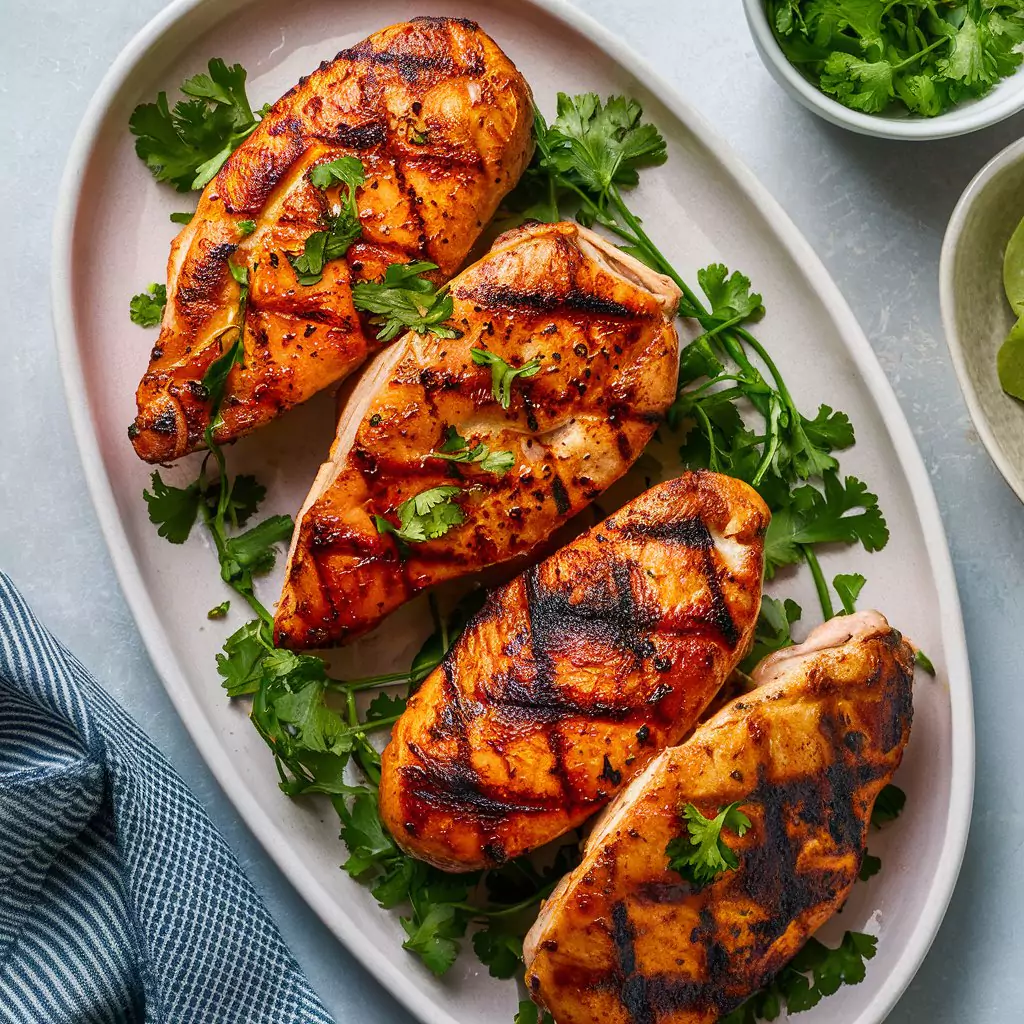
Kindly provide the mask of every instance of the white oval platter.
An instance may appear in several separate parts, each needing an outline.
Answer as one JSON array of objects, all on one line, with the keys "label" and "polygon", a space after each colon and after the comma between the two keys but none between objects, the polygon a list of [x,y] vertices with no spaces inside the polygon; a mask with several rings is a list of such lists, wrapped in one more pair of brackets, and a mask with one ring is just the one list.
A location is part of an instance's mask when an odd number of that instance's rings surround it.
[{"label": "white oval platter", "polygon": [[[400,923],[337,867],[344,856],[332,810],[315,802],[292,802],[279,792],[272,757],[246,719],[246,707],[225,700],[213,661],[225,636],[243,620],[233,609],[227,623],[207,623],[205,611],[225,598],[212,554],[198,530],[182,548],[158,538],[141,497],[151,469],[137,460],[125,434],[153,336],[128,322],[128,298],[151,281],[162,280],[173,227],[167,215],[191,201],[156,183],[134,153],[126,122],[134,106],[203,69],[212,55],[245,65],[253,108],[276,98],[319,62],[382,26],[424,13],[467,16],[479,21],[523,70],[543,111],[552,111],[556,91],[633,94],[668,139],[669,162],[646,174],[632,201],[671,261],[692,279],[698,267],[717,259],[750,275],[769,310],[757,333],[773,353],[800,405],[812,410],[822,401],[851,414],[859,441],[843,458],[843,470],[865,479],[879,495],[893,535],[883,553],[825,552],[825,571],[861,571],[869,578],[860,604],[877,606],[932,657],[939,675],[917,679],[913,736],[897,780],[909,797],[901,820],[871,838],[871,850],[883,859],[882,873],[856,888],[839,921],[826,926],[826,942],[853,928],[879,935],[878,952],[862,985],[845,988],[800,1018],[808,1024],[880,1024],[909,983],[936,933],[951,894],[966,843],[973,791],[974,743],[969,668],[953,572],[933,492],[906,421],[858,324],[822,265],[781,209],[689,106],[603,28],[559,0],[440,0],[434,5],[404,0],[299,0],[285,5],[264,0],[178,0],[145,28],[113,64],[82,122],[62,185],[54,237],[53,294],[55,324],[70,410],[93,501],[120,581],[154,663],[204,758],[262,844],[333,932],[412,1012],[429,1024],[510,1024],[518,996],[512,983],[493,981],[468,949],[448,976],[437,981],[401,950]],[[333,435],[332,401],[324,395],[229,450],[231,469],[256,472],[270,491],[264,511],[295,513]],[[415,602],[341,657],[343,671],[403,667],[428,630],[422,602]],[[805,607],[805,627],[815,620],[813,591],[805,578],[777,579],[772,592],[795,596]],[[195,475],[191,463],[164,474],[176,483]],[[279,574],[262,586],[264,599],[273,601]]]}]

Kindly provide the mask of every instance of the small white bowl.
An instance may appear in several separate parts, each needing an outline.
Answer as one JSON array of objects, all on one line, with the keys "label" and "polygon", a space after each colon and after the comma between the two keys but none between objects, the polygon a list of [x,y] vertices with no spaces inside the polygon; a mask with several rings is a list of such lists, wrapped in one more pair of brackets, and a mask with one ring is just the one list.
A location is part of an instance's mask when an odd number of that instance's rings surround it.
[{"label": "small white bowl", "polygon": [[1024,66],[1015,74],[1001,81],[985,97],[964,102],[935,117],[925,118],[906,114],[880,115],[866,114],[847,107],[823,93],[788,60],[775,38],[765,10],[764,0],[744,0],[745,13],[758,53],[769,72],[788,93],[805,107],[832,123],[864,135],[901,140],[930,140],[962,135],[990,126],[1024,109]]},{"label": "small white bowl", "polygon": [[1024,404],[1005,393],[998,382],[996,354],[1015,321],[1003,289],[1002,264],[1007,243],[1024,214],[1024,138],[1004,149],[977,174],[958,201],[945,232],[940,261],[940,301],[947,342],[972,421],[990,456],[1016,495],[1024,502]]}]

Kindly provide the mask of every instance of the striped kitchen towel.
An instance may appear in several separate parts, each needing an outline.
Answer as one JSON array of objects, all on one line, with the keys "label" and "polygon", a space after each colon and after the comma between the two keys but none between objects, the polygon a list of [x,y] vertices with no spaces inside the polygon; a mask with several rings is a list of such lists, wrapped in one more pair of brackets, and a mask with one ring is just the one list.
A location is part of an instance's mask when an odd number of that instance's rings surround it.
[{"label": "striped kitchen towel", "polygon": [[312,990],[230,849],[174,770],[132,720],[37,621],[9,579],[0,572],[0,1021],[21,1024],[95,1024],[145,1021],[149,1024],[330,1024],[330,1017]]}]

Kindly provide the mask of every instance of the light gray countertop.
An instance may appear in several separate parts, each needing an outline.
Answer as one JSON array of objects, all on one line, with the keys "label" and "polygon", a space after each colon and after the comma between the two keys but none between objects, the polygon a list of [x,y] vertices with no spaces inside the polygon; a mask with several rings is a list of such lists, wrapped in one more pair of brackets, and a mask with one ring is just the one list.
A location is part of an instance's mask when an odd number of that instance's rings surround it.
[{"label": "light gray countertop", "polygon": [[[940,324],[937,275],[941,235],[960,191],[984,162],[1024,131],[1024,115],[966,138],[930,143],[897,143],[860,137],[826,124],[794,104],[775,86],[756,56],[737,0],[575,0],[639,52],[705,115],[774,194],[817,250],[861,321],[911,423],[935,486],[952,550],[964,610],[975,689],[978,765],[974,819],[966,859],[947,919],[924,966],[890,1020],[997,1024],[1024,1019],[1024,872],[1020,869],[1024,835],[1024,687],[1020,682],[1024,631],[1024,511],[998,475],[971,428],[952,370]],[[44,620],[135,716],[188,781],[237,852],[313,983],[339,1022],[404,1022],[410,1018],[333,938],[262,851],[205,768],[151,666],[115,579],[86,490],[64,402],[51,326],[48,295],[51,222],[66,152],[89,98],[116,54],[164,0],[34,0],[30,4],[3,0],[4,28],[0,42],[0,166],[0,195],[8,226],[0,257],[8,290],[2,325],[3,382],[0,401],[0,561]],[[424,4],[424,13],[444,13],[442,3]]]}]

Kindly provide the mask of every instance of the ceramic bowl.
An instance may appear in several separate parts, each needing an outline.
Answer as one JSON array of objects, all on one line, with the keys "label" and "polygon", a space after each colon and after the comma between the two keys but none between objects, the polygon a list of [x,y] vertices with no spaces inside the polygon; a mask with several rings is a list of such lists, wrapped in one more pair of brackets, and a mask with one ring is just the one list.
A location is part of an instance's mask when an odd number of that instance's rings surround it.
[{"label": "ceramic bowl", "polygon": [[1019,498],[1024,502],[1024,404],[1005,393],[1000,387],[996,366],[997,352],[1015,320],[1005,295],[1002,280],[1002,263],[1007,243],[1024,214],[1024,140],[1019,140],[994,157],[969,184],[954,210],[944,237],[940,263],[940,296],[945,333],[959,381],[975,427],[994,462]]},{"label": "ceramic bowl", "polygon": [[744,0],[745,13],[758,53],[769,72],[790,95],[805,107],[832,123],[861,134],[884,138],[907,140],[931,140],[966,134],[994,124],[1024,109],[1024,66],[1014,75],[1000,82],[985,97],[963,103],[931,119],[904,114],[874,115],[853,110],[824,94],[789,61],[776,41],[765,10],[764,0]]}]

